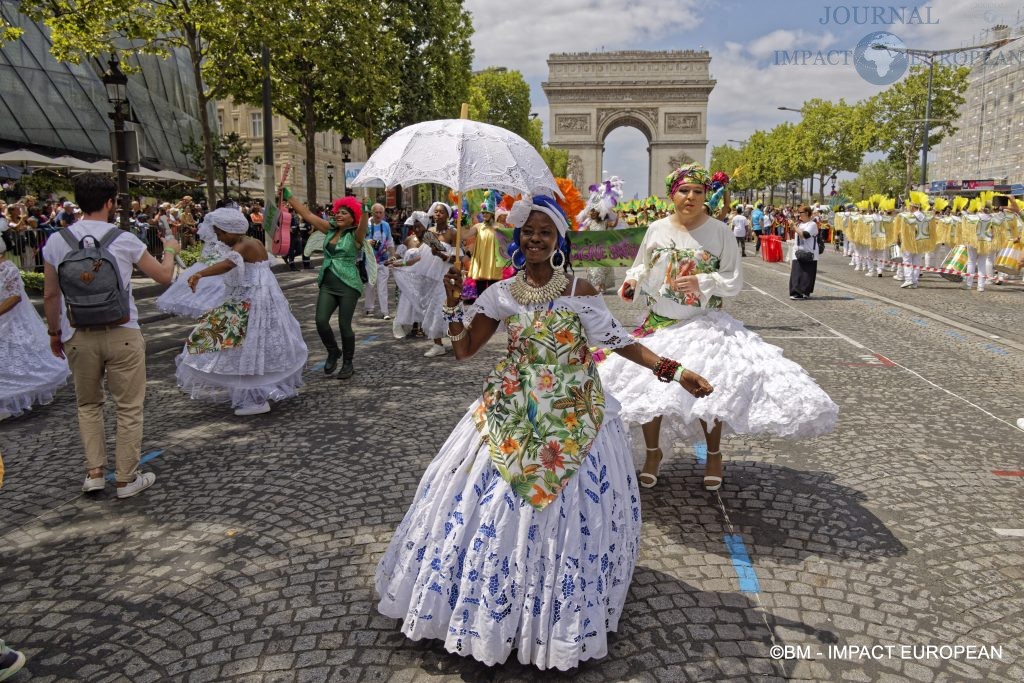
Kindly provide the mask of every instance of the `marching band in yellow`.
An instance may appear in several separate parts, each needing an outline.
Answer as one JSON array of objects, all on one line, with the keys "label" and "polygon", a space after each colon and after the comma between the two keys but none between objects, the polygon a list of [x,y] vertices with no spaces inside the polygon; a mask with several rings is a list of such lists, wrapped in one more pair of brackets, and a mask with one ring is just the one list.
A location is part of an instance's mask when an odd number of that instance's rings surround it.
[{"label": "marching band in yellow", "polygon": [[835,215],[835,228],[844,232],[847,254],[855,271],[863,271],[867,277],[882,277],[884,268],[895,269],[894,279],[901,281],[900,288],[916,288],[923,270],[938,266],[941,276],[969,290],[977,283],[977,290],[982,293],[988,285],[1021,276],[1024,265],[1024,220],[1020,215],[1024,202],[992,192],[982,192],[976,198],[955,197],[952,202],[942,197],[932,199],[922,192],[911,192],[909,201],[901,212],[896,210],[896,200],[876,194]]}]

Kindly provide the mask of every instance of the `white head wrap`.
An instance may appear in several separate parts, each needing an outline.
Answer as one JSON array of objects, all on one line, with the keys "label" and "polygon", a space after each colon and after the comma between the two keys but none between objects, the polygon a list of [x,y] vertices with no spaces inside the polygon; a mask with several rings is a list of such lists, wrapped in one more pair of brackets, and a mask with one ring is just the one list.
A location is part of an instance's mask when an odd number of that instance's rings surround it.
[{"label": "white head wrap", "polygon": [[411,226],[415,223],[419,223],[425,228],[429,227],[430,218],[426,212],[420,211],[415,211],[405,220],[405,225]]},{"label": "white head wrap", "polygon": [[427,213],[430,218],[433,218],[434,213],[436,208],[440,206],[444,208],[449,218],[451,218],[453,211],[451,207],[443,202],[437,201],[432,204],[429,209]]},{"label": "white head wrap", "polygon": [[558,230],[560,236],[564,236],[568,230],[568,221],[562,212],[551,207],[558,206],[554,199],[542,195],[535,198],[528,195],[514,203],[507,219],[507,224],[516,228],[521,228],[529,218],[529,214],[533,211],[541,211],[550,217]]},{"label": "white head wrap", "polygon": [[209,219],[211,213],[207,213],[197,227],[197,232],[199,239],[206,243],[217,241],[217,236],[213,229],[213,226]]},{"label": "white head wrap", "polygon": [[216,227],[225,232],[237,234],[246,234],[248,230],[248,222],[245,217],[238,208],[233,208],[223,207],[209,212],[204,219],[204,222],[208,222],[212,227]]}]

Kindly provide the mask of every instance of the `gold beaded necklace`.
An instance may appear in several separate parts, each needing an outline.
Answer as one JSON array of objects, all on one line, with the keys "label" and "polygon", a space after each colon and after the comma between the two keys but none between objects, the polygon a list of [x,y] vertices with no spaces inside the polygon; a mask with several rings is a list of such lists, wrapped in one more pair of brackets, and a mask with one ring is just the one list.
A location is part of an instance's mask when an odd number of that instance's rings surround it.
[{"label": "gold beaded necklace", "polygon": [[568,282],[568,278],[562,271],[555,271],[550,279],[545,285],[538,287],[532,286],[527,282],[525,271],[520,271],[513,280],[510,286],[510,292],[513,298],[520,304],[525,306],[549,303],[560,297]]}]

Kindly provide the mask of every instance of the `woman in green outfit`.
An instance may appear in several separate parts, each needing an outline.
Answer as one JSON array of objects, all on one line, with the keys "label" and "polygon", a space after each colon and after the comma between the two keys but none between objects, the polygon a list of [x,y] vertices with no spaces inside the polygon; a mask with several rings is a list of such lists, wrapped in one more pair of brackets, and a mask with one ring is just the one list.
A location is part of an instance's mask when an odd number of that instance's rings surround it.
[{"label": "woman in green outfit", "polygon": [[[367,227],[367,215],[356,197],[345,197],[334,200],[331,211],[333,218],[326,220],[318,216],[297,200],[285,189],[285,198],[288,203],[312,229],[325,233],[324,258],[317,281],[320,290],[316,306],[316,329],[328,353],[324,368],[325,374],[331,374],[336,369],[338,360],[342,358],[342,366],[336,377],[340,379],[350,378],[355,373],[352,362],[355,348],[355,337],[352,325],[352,319],[363,285],[357,266],[358,255],[363,248]],[[337,309],[342,346],[340,350],[329,321]]]}]

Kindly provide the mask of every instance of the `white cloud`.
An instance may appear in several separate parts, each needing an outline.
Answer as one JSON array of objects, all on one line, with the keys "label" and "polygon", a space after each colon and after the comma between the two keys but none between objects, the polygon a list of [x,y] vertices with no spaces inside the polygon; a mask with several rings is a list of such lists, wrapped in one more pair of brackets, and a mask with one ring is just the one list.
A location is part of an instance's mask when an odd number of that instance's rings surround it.
[{"label": "white cloud", "polygon": [[773,57],[778,50],[787,51],[795,49],[824,50],[835,44],[837,40],[836,36],[830,31],[822,33],[804,31],[803,29],[793,30],[778,29],[750,42],[746,46],[747,52],[755,57],[762,59]]},{"label": "white cloud", "polygon": [[510,0],[501,4],[490,0],[466,0],[465,6],[473,15],[474,33],[473,40],[475,69],[501,65],[520,70],[526,78],[547,77],[547,56],[552,53],[622,49],[642,49],[643,45],[671,34],[696,28],[702,22],[697,0],[644,0],[643,5],[617,0]]}]

